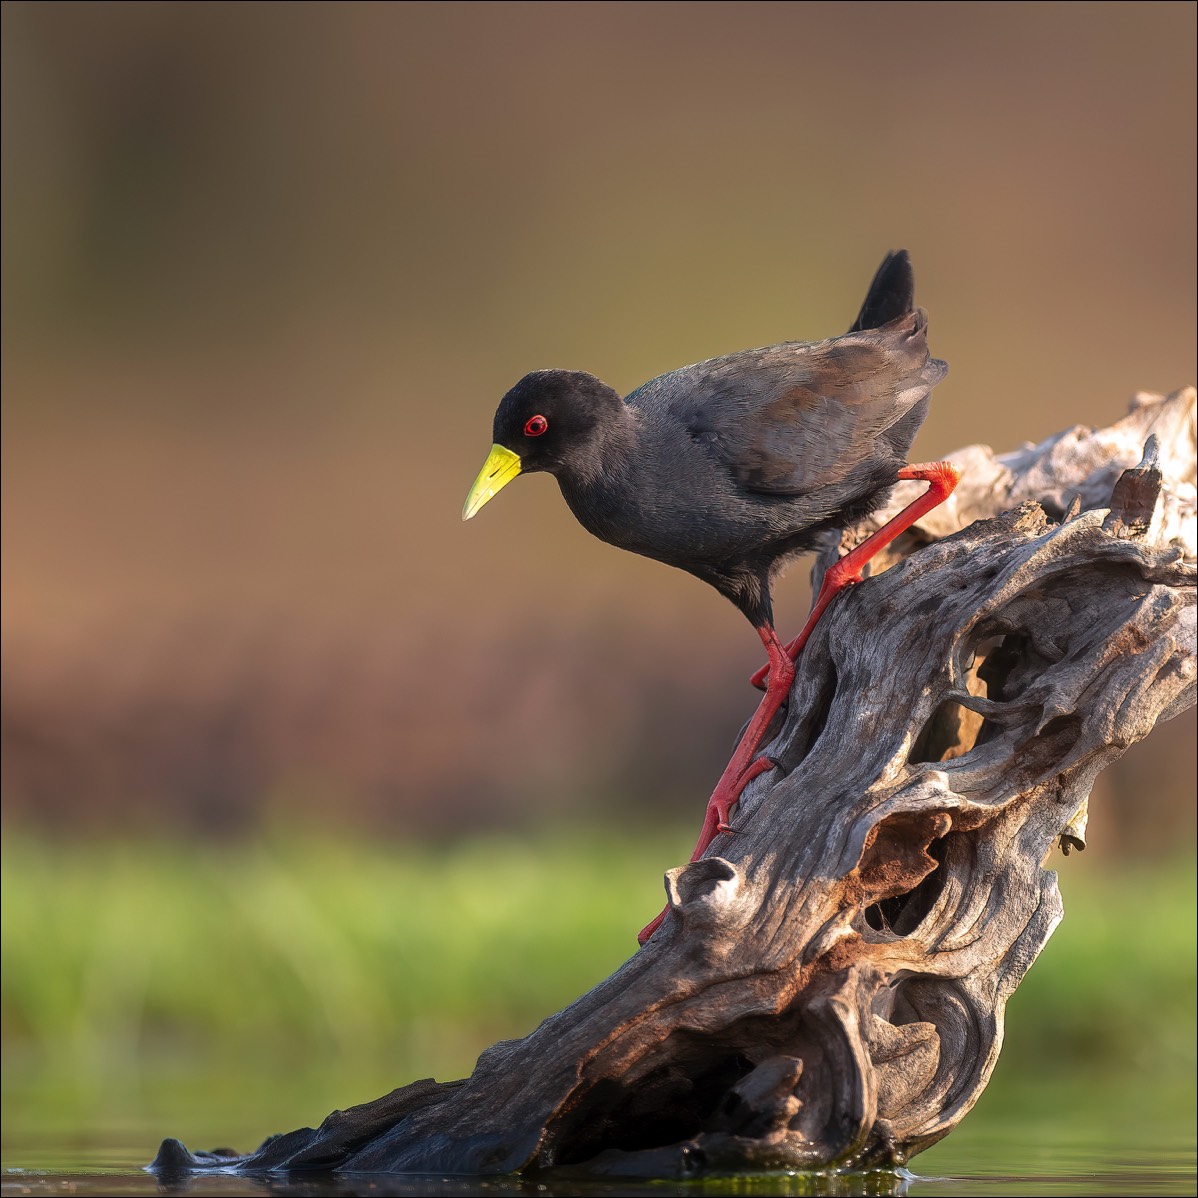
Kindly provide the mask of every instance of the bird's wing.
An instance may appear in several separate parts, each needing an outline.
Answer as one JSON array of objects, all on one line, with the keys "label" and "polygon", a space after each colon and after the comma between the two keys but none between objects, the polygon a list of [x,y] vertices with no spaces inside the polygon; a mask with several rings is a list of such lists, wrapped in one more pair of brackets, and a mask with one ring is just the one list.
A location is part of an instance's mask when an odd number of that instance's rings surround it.
[{"label": "bird's wing", "polygon": [[[930,357],[926,344],[926,316],[918,309],[878,329],[857,331],[823,342],[782,344],[708,360],[650,381],[628,397],[627,402],[683,425],[691,438],[708,448],[745,490],[776,495],[801,495],[842,481],[868,460],[903,458],[923,413],[913,413],[946,371],[945,364]],[[898,425],[902,435],[886,437]]]}]

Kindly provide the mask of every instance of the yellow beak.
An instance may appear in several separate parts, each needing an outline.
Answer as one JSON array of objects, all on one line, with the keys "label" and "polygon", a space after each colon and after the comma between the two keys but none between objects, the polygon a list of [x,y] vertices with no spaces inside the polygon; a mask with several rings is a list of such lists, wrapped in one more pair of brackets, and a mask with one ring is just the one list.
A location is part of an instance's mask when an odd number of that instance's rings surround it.
[{"label": "yellow beak", "polygon": [[516,453],[495,443],[471,488],[463,508],[462,520],[470,520],[492,498],[521,472],[521,459]]}]

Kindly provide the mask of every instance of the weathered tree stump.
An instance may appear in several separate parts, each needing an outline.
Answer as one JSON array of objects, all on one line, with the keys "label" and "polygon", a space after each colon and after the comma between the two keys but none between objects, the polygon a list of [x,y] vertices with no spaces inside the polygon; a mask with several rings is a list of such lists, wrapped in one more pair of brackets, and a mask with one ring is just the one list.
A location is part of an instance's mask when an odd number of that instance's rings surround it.
[{"label": "weathered tree stump", "polygon": [[[658,933],[611,977],[521,1040],[501,1042],[482,1054],[470,1079],[445,1085],[423,1080],[307,1129],[269,1140],[253,1155],[191,1154],[175,1140],[164,1143],[155,1167],[487,1173],[574,1166],[593,1172],[662,1177],[716,1170],[884,1166],[901,1163],[946,1135],[978,1100],[1000,1053],[1005,1003],[1063,915],[1055,873],[1045,865],[1057,848],[1084,847],[1087,797],[1098,771],[1195,698],[1195,392],[1191,389],[1166,397],[1138,396],[1126,418],[1103,430],[1076,429],[1002,457],[975,446],[953,456],[966,473],[956,495],[895,544],[872,577],[835,601],[802,655],[794,688],[767,750],[781,765],[751,785],[734,820],[740,834],[719,837],[707,857],[665,875],[671,913]],[[839,546],[829,545],[816,571],[834,561]],[[871,531],[865,526],[844,534],[847,545]],[[910,497],[896,489],[892,512]]]}]

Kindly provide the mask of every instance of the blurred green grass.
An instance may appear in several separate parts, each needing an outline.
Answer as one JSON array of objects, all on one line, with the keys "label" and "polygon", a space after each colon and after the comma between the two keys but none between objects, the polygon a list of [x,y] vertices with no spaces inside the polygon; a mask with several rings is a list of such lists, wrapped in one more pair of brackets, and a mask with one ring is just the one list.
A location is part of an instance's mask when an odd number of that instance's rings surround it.
[{"label": "blurred green grass", "polygon": [[46,1054],[106,1066],[170,1039],[258,1054],[287,1051],[365,1053],[392,1041],[404,1026],[437,1024],[514,1026],[546,1015],[610,972],[636,947],[634,931],[657,911],[661,872],[682,849],[663,834],[649,839],[508,833],[437,848],[298,835],[222,846],[171,841],[62,844],[9,833],[3,846],[3,1035]]},{"label": "blurred green grass", "polygon": [[[687,837],[679,830],[605,829],[511,833],[436,847],[294,834],[225,845],[168,841],[54,842],[9,829],[2,847],[2,1014],[7,1132],[113,1124],[138,1129],[180,1119],[194,1135],[236,1136],[239,1142],[371,1097],[420,1076],[463,1077],[479,1051],[497,1038],[519,1036],[603,978],[635,949],[635,930],[659,908],[661,873],[683,856]],[[1195,867],[1193,857],[1130,867],[1085,855],[1059,862],[1067,916],[1009,1006],[1007,1041],[990,1102],[999,1111],[1003,1086],[1086,1071],[1143,1073],[1193,1127]]]}]

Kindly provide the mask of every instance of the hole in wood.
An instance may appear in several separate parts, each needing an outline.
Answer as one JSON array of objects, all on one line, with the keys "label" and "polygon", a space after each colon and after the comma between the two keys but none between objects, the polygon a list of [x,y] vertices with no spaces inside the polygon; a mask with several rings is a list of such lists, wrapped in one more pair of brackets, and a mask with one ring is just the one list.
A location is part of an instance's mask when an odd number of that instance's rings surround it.
[{"label": "hole in wood", "polygon": [[725,1045],[680,1031],[670,1035],[657,1058],[669,1063],[659,1068],[619,1078],[607,1077],[598,1080],[578,1107],[580,1115],[577,1125],[568,1113],[549,1131],[571,1148],[556,1161],[564,1166],[586,1160],[606,1150],[635,1151],[693,1138],[717,1111],[731,1088],[755,1068],[750,1060]]},{"label": "hole in wood", "polygon": [[1040,654],[1028,634],[1012,632],[1002,637],[976,666],[977,677],[984,686],[983,694],[995,701],[1014,701],[1054,663],[1053,659]]},{"label": "hole in wood", "polygon": [[913,888],[905,893],[886,898],[865,908],[864,917],[866,924],[875,931],[905,937],[916,930],[932,909],[943,890],[946,874],[940,867],[944,863],[947,850],[944,837],[931,841],[926,850],[927,854],[937,862],[936,866]]},{"label": "hole in wood", "polygon": [[[953,699],[945,699],[935,710],[916,738],[909,757],[911,764],[952,760],[963,756],[1002,733],[999,725]],[[1019,636],[987,636],[975,648],[973,658],[965,677],[967,692],[982,698],[998,700],[1002,698],[1010,676],[1017,663],[1021,662],[1027,640]]]},{"label": "hole in wood", "polygon": [[947,699],[940,704],[922,729],[912,748],[909,760],[912,764],[945,761],[961,757],[970,752],[979,742],[988,739],[995,726],[981,715],[966,708],[954,700]]}]

